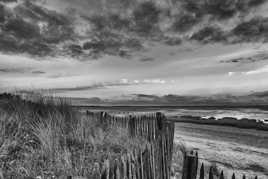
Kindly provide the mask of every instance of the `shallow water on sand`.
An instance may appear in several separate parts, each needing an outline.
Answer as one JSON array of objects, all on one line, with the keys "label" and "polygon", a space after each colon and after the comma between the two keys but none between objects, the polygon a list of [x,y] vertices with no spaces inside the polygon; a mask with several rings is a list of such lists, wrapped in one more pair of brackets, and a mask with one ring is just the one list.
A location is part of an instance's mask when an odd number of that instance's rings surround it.
[{"label": "shallow water on sand", "polygon": [[223,109],[217,108],[203,108],[205,109],[192,107],[193,108],[168,107],[152,107],[148,106],[144,107],[130,107],[127,106],[123,107],[89,107],[83,108],[84,110],[99,111],[105,111],[114,113],[118,114],[119,113],[123,113],[127,112],[134,113],[141,113],[156,112],[160,112],[164,113],[167,117],[176,117],[184,115],[188,115],[204,117],[213,117],[218,118],[229,117],[233,117],[239,119],[246,118],[251,119],[262,120],[260,121],[267,120],[268,122],[268,111],[254,108],[221,108]]},{"label": "shallow water on sand", "polygon": [[266,179],[268,178],[268,131],[260,131],[245,129],[241,129],[230,127],[214,126],[191,124],[181,123],[177,123],[175,131],[175,143],[183,143],[188,148],[192,148],[198,150],[201,161],[206,165],[210,165],[211,163],[215,163],[219,169],[224,169],[226,178],[231,178],[232,173],[235,172],[239,177],[237,178],[242,178],[242,174],[245,174],[250,177],[258,174],[259,178]]}]

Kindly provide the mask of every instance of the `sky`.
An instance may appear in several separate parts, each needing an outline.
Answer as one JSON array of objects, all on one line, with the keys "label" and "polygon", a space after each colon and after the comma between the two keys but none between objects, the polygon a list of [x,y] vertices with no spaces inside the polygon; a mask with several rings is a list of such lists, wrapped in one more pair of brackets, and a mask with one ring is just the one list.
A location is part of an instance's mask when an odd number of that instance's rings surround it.
[{"label": "sky", "polygon": [[[234,4],[227,13],[228,18],[224,13],[220,14],[221,10],[193,12],[179,3],[178,7],[183,9],[189,15],[199,19],[187,24],[182,20],[177,23],[188,29],[177,29],[177,31],[166,30],[165,26],[169,25],[171,20],[166,18],[160,18],[159,23],[165,35],[169,35],[169,40],[179,38],[179,43],[170,45],[162,39],[153,40],[140,35],[134,34],[131,38],[135,37],[142,44],[142,48],[135,48],[120,44],[120,48],[114,45],[103,48],[96,53],[90,53],[84,49],[86,41],[92,41],[96,32],[91,23],[87,20],[100,6],[97,1],[81,0],[74,2],[69,0],[25,1],[18,1],[12,2],[1,2],[0,11],[0,63],[0,91],[29,90],[48,90],[60,96],[91,98],[92,97],[107,98],[123,98],[128,95],[139,94],[157,95],[161,96],[169,94],[182,95],[243,94],[258,91],[268,91],[268,85],[268,10],[268,4],[264,1],[260,1],[257,5],[248,0],[244,10],[233,8]],[[121,50],[126,48],[130,54],[120,55]],[[120,30],[120,41],[127,41]],[[186,16],[182,14],[175,16],[179,19]],[[1,6],[4,16],[1,22]]]}]

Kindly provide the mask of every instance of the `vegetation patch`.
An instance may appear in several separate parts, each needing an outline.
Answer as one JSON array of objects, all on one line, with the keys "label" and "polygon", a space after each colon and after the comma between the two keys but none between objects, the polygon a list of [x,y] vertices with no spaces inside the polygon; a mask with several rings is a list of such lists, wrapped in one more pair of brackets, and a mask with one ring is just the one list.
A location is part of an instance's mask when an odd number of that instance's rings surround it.
[{"label": "vegetation patch", "polygon": [[5,179],[14,178],[35,177],[40,176],[43,178],[55,176],[56,177],[67,175],[78,176],[90,176],[96,163],[101,164],[107,159],[113,160],[120,157],[125,153],[134,150],[142,149],[146,143],[143,139],[137,138],[130,138],[127,131],[119,127],[112,127],[101,125],[98,118],[89,117],[72,109],[72,108],[66,101],[57,99],[40,97],[37,99],[35,96],[31,101],[27,100],[23,100],[18,96],[4,94],[0,96],[0,168],[2,168]]}]

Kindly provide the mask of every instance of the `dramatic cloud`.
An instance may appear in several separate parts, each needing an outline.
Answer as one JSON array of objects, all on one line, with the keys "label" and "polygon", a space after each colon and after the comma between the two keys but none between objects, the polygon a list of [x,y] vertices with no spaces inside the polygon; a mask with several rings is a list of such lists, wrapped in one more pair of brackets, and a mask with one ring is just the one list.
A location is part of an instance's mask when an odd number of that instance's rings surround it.
[{"label": "dramatic cloud", "polygon": [[197,32],[192,35],[191,39],[203,42],[203,43],[218,42],[222,42],[226,41],[226,36],[222,30],[218,27],[214,27],[211,26],[207,27],[206,27]]},{"label": "dramatic cloud", "polygon": [[[267,2],[263,0],[246,0],[242,1],[238,0],[234,1],[226,0],[185,0],[171,1],[172,6],[167,7],[158,1],[143,2],[114,0],[113,3],[106,2],[106,3],[93,0],[88,1],[82,0],[75,2],[67,0],[45,1],[31,0],[9,1],[0,1],[0,51],[7,53],[27,53],[34,56],[67,56],[78,59],[99,58],[105,54],[125,58],[129,58],[132,54],[145,48],[144,44],[149,41],[156,41],[167,45],[176,46],[180,45],[185,41],[194,40],[203,43],[218,42],[231,43],[267,40],[267,19],[263,17],[256,18],[252,9],[258,8]],[[170,30],[177,34],[174,36],[170,36]],[[233,24],[225,27],[224,23]],[[241,23],[235,27],[234,22]]]},{"label": "dramatic cloud", "polygon": [[[227,0],[202,0],[198,1],[192,0],[182,0],[181,3],[184,13],[180,13],[176,18],[173,24],[173,29],[178,31],[187,33],[190,37],[190,39],[198,41],[205,43],[213,42],[234,43],[262,41],[267,41],[267,20],[266,16],[264,17],[261,16],[266,14],[260,14],[256,15],[257,9],[261,7],[260,5],[268,6],[265,0],[246,0],[242,1],[236,0],[237,1]],[[209,26],[206,24],[210,24]]]},{"label": "dramatic cloud", "polygon": [[264,1],[266,0],[245,0],[239,1],[241,0],[200,0],[198,1],[194,0],[181,0],[182,4],[183,7],[188,11],[196,14],[197,16],[212,15],[212,16],[220,19],[229,18],[233,16],[238,13],[245,12],[249,11],[252,8],[260,5],[266,2]]},{"label": "dramatic cloud", "polygon": [[268,39],[268,18],[258,17],[257,17],[250,20],[249,21],[243,22],[237,26],[232,30],[232,34],[236,36],[238,41],[244,41],[242,42],[251,41],[267,41]]},{"label": "dramatic cloud", "polygon": [[53,11],[48,10],[28,1],[18,3],[12,8],[10,8],[4,4],[0,4],[0,21],[1,25],[0,36],[0,50],[4,52],[27,53],[33,55],[44,56],[51,55],[59,50],[57,46],[61,43],[72,38],[73,34],[72,28],[68,18],[64,16]]},{"label": "dramatic cloud", "polygon": [[184,15],[179,15],[175,17],[176,19],[172,26],[173,30],[175,31],[184,32],[188,30],[198,23],[201,19],[194,14],[195,15],[191,14],[182,14]]},{"label": "dramatic cloud", "polygon": [[[6,1],[1,0],[0,5],[0,78],[1,88],[44,89],[55,89],[57,94],[81,97],[97,97],[137,94],[164,96],[163,100],[182,99],[171,96],[165,96],[167,94],[209,94],[234,92],[245,93],[251,90],[260,90],[267,89],[267,74],[263,68],[267,66],[268,36],[268,2],[263,0],[154,0],[150,1],[128,0],[108,0],[104,1],[96,0],[30,0]],[[135,97],[150,99],[150,96],[139,95]]]}]

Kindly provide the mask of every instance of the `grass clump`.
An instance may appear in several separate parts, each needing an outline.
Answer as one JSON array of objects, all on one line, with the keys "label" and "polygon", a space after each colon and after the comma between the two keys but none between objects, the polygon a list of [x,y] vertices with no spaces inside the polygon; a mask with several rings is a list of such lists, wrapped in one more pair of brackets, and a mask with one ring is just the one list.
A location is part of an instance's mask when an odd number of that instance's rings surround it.
[{"label": "grass clump", "polygon": [[86,176],[90,177],[94,169],[95,163],[102,163],[107,159],[115,159],[119,157],[123,154],[134,149],[139,149],[143,147],[144,140],[138,139],[130,140],[126,130],[118,127],[112,127],[104,126],[99,122],[98,118],[87,116],[77,111],[73,110],[71,106],[64,100],[59,100],[51,98],[46,98],[42,97],[30,101],[26,100],[22,100],[19,96],[5,94],[0,96],[0,165],[5,179],[14,178],[35,177],[40,176],[44,178],[53,176],[58,177],[63,175],[82,176]]}]

